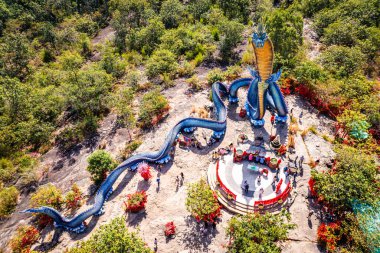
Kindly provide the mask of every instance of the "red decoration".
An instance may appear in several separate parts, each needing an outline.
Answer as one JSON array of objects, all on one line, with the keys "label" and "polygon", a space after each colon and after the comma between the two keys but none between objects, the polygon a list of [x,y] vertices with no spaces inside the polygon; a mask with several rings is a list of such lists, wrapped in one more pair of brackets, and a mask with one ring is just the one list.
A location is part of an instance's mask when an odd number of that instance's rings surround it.
[{"label": "red decoration", "polygon": [[243,108],[241,108],[239,114],[240,117],[242,118],[246,117],[247,113],[247,111]]},{"label": "red decoration", "polygon": [[281,179],[277,185],[276,188],[276,195],[280,190],[281,186],[283,182],[283,181],[282,177]]},{"label": "red decoration", "polygon": [[126,208],[126,211],[134,212],[138,212],[144,209],[147,201],[147,196],[145,191],[140,191],[133,194],[128,194],[127,196],[127,200],[124,204]]},{"label": "red decoration", "polygon": [[138,171],[145,181],[148,181],[151,177],[152,179],[152,175],[150,169],[151,171],[151,167],[148,164],[143,162],[143,163],[140,164],[138,168]]},{"label": "red decoration", "polygon": [[167,237],[174,235],[176,231],[176,226],[175,226],[173,221],[169,222],[165,225],[165,232],[164,230],[165,236],[169,236]]}]

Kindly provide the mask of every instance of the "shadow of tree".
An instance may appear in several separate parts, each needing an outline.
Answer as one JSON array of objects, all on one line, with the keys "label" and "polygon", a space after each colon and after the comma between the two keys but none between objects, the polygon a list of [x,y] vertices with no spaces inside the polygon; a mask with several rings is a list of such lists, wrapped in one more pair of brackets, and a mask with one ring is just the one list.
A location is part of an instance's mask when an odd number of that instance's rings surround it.
[{"label": "shadow of tree", "polygon": [[146,218],[147,214],[145,211],[140,211],[142,212],[134,213],[128,213],[126,219],[127,224],[134,227],[138,225],[142,220]]},{"label": "shadow of tree", "polygon": [[185,247],[186,248],[192,250],[189,252],[193,252],[193,250],[197,252],[208,252],[208,247],[210,243],[211,243],[213,239],[218,233],[218,231],[213,229],[211,225],[210,225],[206,228],[206,232],[202,232],[200,228],[204,228],[204,224],[200,223],[197,222],[193,217],[189,216],[186,219],[187,228],[181,235],[182,242],[184,243]]}]

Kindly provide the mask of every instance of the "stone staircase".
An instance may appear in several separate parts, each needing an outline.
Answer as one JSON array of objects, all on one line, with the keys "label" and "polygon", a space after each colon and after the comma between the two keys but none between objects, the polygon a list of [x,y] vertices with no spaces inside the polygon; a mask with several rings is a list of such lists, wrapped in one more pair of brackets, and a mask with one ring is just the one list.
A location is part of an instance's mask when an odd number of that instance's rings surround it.
[{"label": "stone staircase", "polygon": [[211,164],[207,172],[207,177],[208,183],[213,191],[214,190],[217,193],[218,199],[221,205],[231,212],[244,215],[244,214],[257,212],[262,214],[268,212],[275,213],[280,212],[282,208],[288,204],[288,199],[284,203],[273,206],[269,208],[263,207],[265,208],[260,209],[257,207],[252,206],[236,201],[232,199],[232,200],[227,197],[227,193],[218,185],[216,175],[216,166],[213,164]]}]

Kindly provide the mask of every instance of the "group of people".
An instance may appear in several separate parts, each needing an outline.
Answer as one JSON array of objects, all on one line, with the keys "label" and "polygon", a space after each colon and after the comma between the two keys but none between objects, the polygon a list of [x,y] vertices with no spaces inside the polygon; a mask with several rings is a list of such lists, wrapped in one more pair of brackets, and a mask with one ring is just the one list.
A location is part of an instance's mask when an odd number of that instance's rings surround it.
[{"label": "group of people", "polygon": [[[249,191],[249,185],[247,181],[248,180],[245,180],[243,185],[244,189],[244,193],[245,191],[246,195]],[[259,199],[262,199],[262,197],[264,193],[264,189],[261,187],[259,190]],[[258,180],[258,184],[261,180],[261,176],[259,174]]]}]

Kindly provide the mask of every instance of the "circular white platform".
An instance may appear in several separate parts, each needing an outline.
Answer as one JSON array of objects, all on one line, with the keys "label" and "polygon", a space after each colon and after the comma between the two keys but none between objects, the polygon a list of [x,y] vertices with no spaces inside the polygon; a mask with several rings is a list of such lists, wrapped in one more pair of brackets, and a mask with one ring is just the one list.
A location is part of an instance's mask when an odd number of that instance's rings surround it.
[{"label": "circular white platform", "polygon": [[[271,185],[276,174],[276,170],[271,170],[268,166],[257,163],[245,161],[238,163],[233,163],[233,154],[230,154],[223,157],[219,162],[219,177],[223,184],[232,192],[237,195],[236,201],[246,205],[253,206],[255,201],[274,199],[278,194],[275,193],[275,186]],[[275,185],[282,179],[283,181],[280,188],[279,194],[286,189],[288,181],[286,178],[281,167],[278,174],[279,178]],[[252,166],[256,166],[260,168],[268,170],[268,176],[264,176],[257,172],[248,169]],[[244,190],[244,181],[247,181],[249,188],[248,194]],[[262,188],[264,191],[260,199],[260,189]],[[258,177],[261,175],[261,179],[259,183]]]}]

